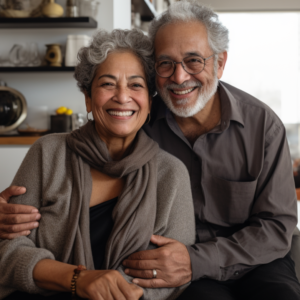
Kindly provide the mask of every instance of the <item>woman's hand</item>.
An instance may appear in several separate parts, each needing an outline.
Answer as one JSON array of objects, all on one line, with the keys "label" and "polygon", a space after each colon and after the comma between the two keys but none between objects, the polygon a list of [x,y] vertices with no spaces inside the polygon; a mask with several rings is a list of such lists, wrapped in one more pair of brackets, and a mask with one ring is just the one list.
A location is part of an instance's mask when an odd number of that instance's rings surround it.
[{"label": "woman's hand", "polygon": [[134,284],[128,283],[118,271],[112,270],[85,270],[80,273],[76,283],[76,293],[79,297],[92,300],[137,300],[143,295],[143,290],[139,287]]}]

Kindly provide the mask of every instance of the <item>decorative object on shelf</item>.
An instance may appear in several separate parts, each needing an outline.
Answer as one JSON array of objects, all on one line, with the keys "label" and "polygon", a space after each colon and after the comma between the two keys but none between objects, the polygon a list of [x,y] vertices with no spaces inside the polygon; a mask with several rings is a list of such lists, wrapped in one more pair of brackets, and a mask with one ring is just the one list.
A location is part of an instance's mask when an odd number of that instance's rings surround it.
[{"label": "decorative object on shelf", "polygon": [[43,8],[48,2],[48,0],[31,0],[32,7],[32,11],[31,12],[30,17],[42,17],[43,15],[43,11],[42,13]]},{"label": "decorative object on shelf", "polygon": [[51,128],[51,132],[54,133],[68,132],[72,131],[72,115],[66,115],[63,114],[59,115],[51,115],[50,118]]},{"label": "decorative object on shelf", "polygon": [[55,4],[55,0],[49,0],[49,3],[44,6],[42,10],[43,14],[45,17],[54,18],[60,17],[63,15],[64,11],[62,6],[56,3]]},{"label": "decorative object on shelf", "polygon": [[82,113],[77,113],[76,115],[76,113],[72,115],[72,130],[74,130],[78,129],[86,123],[86,119],[85,121],[84,116]]},{"label": "decorative object on shelf", "polygon": [[76,0],[67,0],[66,13],[66,17],[77,17],[79,16],[79,12],[78,8],[76,4]]},{"label": "decorative object on shelf", "polygon": [[6,2],[1,4],[0,16],[2,17],[11,18],[20,18],[29,17],[31,12],[31,4],[30,0],[7,0]]},{"label": "decorative object on shelf", "polygon": [[33,43],[27,43],[15,44],[11,49],[9,53],[8,62],[9,65],[18,66],[38,66],[42,63],[41,62],[39,55],[38,48],[37,44],[32,42]]},{"label": "decorative object on shelf", "polygon": [[63,115],[61,114],[68,115],[72,115],[73,113],[72,109],[68,108],[64,106],[62,106],[56,109],[56,114],[59,115]]},{"label": "decorative object on shelf", "polygon": [[85,16],[96,17],[98,12],[98,8],[100,4],[101,3],[95,0],[80,0],[80,7],[79,5],[80,11],[80,16]]},{"label": "decorative object on shelf", "polygon": [[27,104],[24,96],[20,92],[5,85],[7,84],[2,82],[2,84],[0,87],[0,134],[6,133],[15,129],[24,121],[27,115]]},{"label": "decorative object on shelf", "polygon": [[50,120],[48,112],[48,107],[46,106],[34,106],[32,107],[28,107],[27,112],[27,116],[25,120],[22,125],[18,127],[18,132],[23,135],[40,135],[48,132],[49,130],[50,124]]},{"label": "decorative object on shelf", "polygon": [[62,56],[61,51],[60,44],[48,44],[47,46],[46,44],[47,49],[45,59],[50,66],[53,67],[61,67],[62,65]]},{"label": "decorative object on shelf", "polygon": [[76,66],[78,62],[77,55],[77,54],[80,49],[81,48],[89,45],[91,41],[91,37],[86,35],[68,35],[66,46],[65,65],[66,66]]}]

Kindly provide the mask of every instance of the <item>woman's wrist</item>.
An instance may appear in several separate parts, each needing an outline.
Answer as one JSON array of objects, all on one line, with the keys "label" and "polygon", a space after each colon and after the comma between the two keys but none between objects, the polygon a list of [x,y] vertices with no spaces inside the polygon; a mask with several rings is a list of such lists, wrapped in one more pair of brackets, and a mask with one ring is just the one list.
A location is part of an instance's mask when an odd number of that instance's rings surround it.
[{"label": "woman's wrist", "polygon": [[77,282],[78,278],[80,275],[82,271],[86,270],[86,267],[82,265],[78,265],[78,267],[73,270],[73,274],[70,287],[71,289],[72,299],[76,299],[77,293],[76,295],[77,289]]},{"label": "woman's wrist", "polygon": [[35,267],[33,271],[33,278],[37,286],[44,289],[63,292],[71,292],[71,283],[74,272],[77,266],[64,263],[49,259],[45,259],[38,262]]}]

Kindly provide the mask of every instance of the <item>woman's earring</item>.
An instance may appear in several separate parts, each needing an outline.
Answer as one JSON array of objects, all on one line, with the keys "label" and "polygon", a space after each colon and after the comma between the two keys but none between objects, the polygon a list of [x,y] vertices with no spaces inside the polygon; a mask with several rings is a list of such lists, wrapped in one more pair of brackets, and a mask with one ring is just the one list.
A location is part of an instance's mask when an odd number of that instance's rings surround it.
[{"label": "woman's earring", "polygon": [[146,120],[144,124],[146,125],[147,123],[148,125],[151,119],[150,113],[149,113]]},{"label": "woman's earring", "polygon": [[87,112],[87,121],[91,122],[92,121],[94,120],[89,118],[89,113],[90,113],[92,112]]}]

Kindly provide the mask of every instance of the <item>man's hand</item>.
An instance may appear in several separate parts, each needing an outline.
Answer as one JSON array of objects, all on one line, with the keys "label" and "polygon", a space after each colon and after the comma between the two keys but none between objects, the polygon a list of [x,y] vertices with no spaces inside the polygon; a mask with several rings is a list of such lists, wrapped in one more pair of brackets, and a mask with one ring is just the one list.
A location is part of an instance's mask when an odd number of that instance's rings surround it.
[{"label": "man's hand", "polygon": [[16,196],[26,193],[26,189],[23,187],[12,186],[0,193],[0,239],[12,239],[19,236],[25,236],[29,235],[31,230],[39,226],[39,222],[35,222],[40,219],[41,216],[38,211],[35,207],[31,206],[16,204],[8,204],[9,197]]},{"label": "man's hand", "polygon": [[[132,282],[142,287],[149,288],[174,287],[180,286],[190,281],[192,274],[190,257],[185,245],[175,240],[160,236],[154,235],[151,238],[151,242],[159,246],[157,249],[141,251],[133,254],[128,257],[128,259],[124,260],[123,264],[126,268],[125,273],[135,278]],[[155,279],[153,279],[153,269],[157,270],[157,275]]]}]

